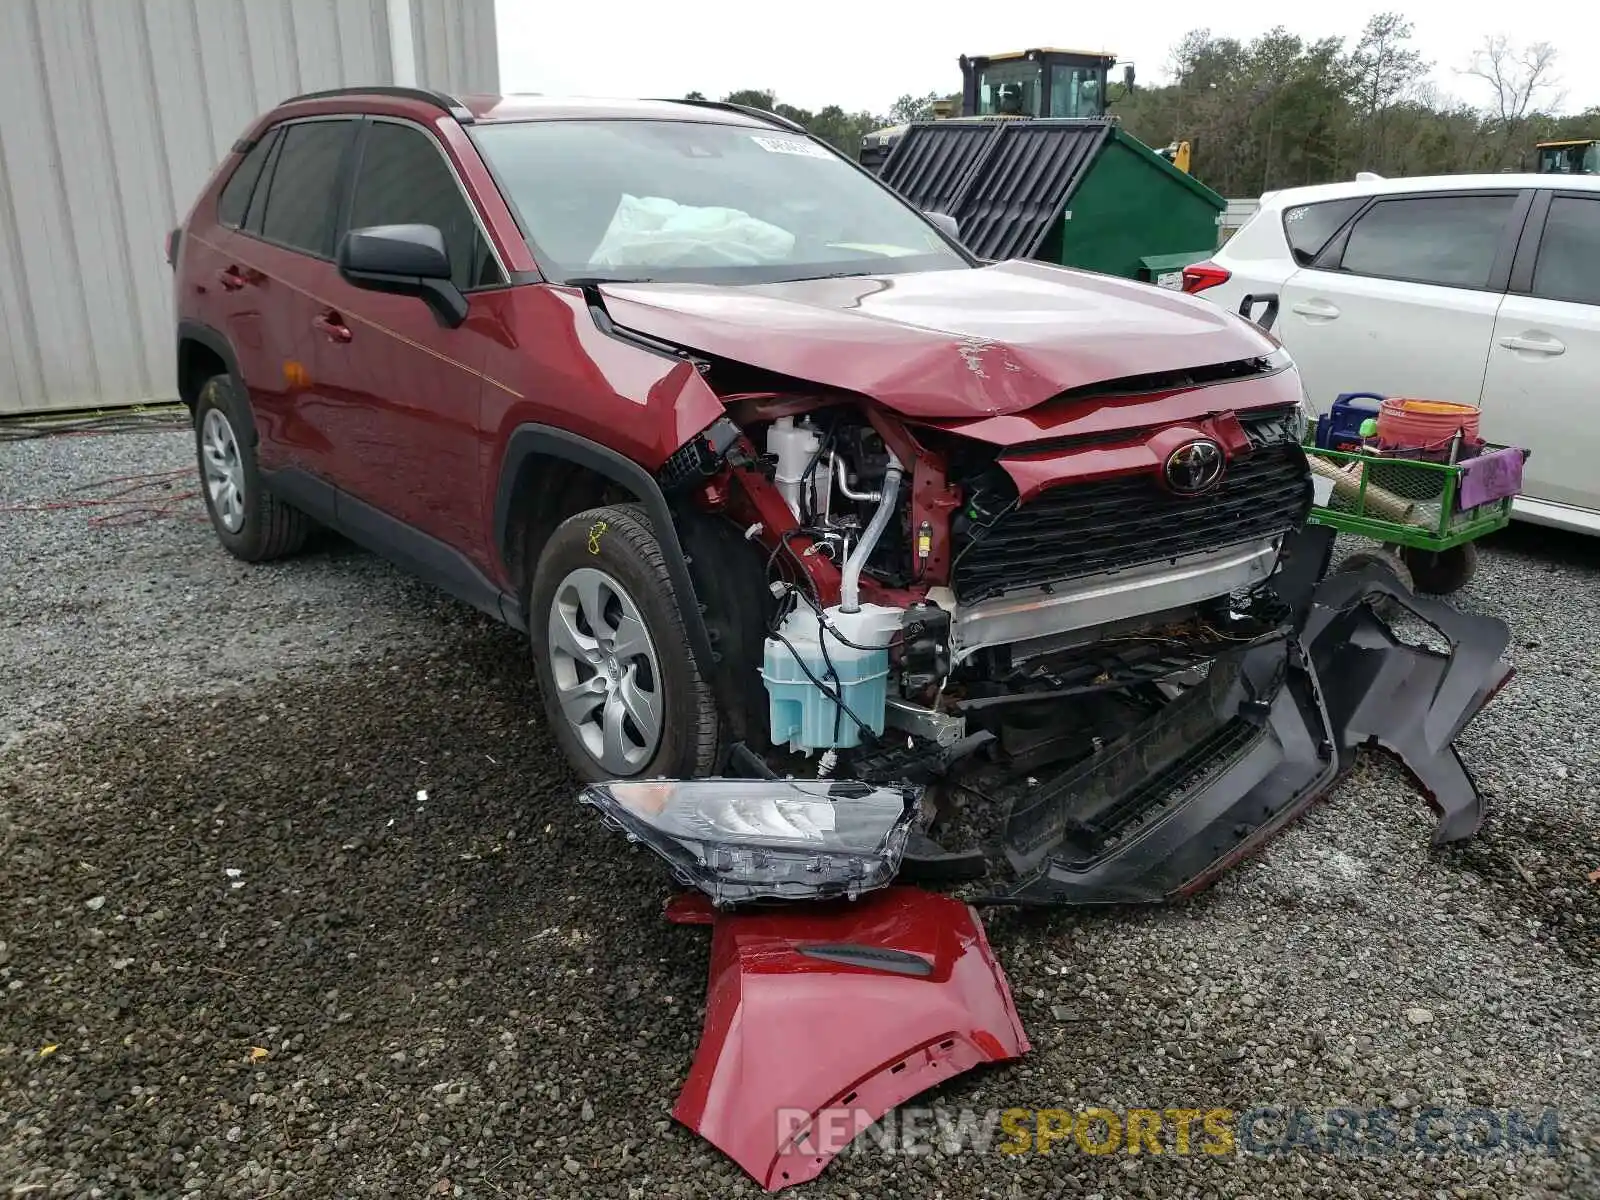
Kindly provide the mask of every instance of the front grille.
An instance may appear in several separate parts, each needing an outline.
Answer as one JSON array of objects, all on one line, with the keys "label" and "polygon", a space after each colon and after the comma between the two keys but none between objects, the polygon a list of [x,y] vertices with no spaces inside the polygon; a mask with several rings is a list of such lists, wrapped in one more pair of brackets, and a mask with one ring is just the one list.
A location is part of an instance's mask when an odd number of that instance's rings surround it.
[{"label": "front grille", "polygon": [[972,540],[959,547],[951,582],[958,601],[967,605],[1019,588],[1060,582],[1216,550],[1284,533],[1304,522],[1311,503],[1310,479],[1303,453],[1297,445],[1279,443],[1230,462],[1221,486],[1199,497],[1181,497],[1161,489],[1152,473],[1051,487],[1027,503],[1002,513],[985,528],[974,527]]}]

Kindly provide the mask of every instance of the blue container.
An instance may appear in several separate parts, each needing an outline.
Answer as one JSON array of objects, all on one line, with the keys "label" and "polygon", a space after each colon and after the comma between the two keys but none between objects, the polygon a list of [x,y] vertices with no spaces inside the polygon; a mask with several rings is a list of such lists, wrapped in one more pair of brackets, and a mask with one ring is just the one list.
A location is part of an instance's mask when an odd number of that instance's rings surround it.
[{"label": "blue container", "polygon": [[[813,683],[788,647],[774,638],[766,640],[762,675],[769,695],[770,729],[773,745],[788,745],[792,750],[843,749],[858,746],[862,732],[854,719]],[[859,650],[830,636],[827,659],[831,661],[845,705],[877,735],[883,732],[889,664],[887,648]],[[793,636],[790,640],[813,676],[832,686],[834,682],[819,641]]]},{"label": "blue container", "polygon": [[[1318,448],[1339,451],[1360,451],[1364,440],[1359,432],[1361,424],[1368,419],[1376,419],[1379,414],[1379,407],[1386,397],[1376,393],[1353,392],[1340,394],[1333,403],[1329,412],[1318,417],[1314,441]],[[1360,401],[1372,401],[1366,405]]]}]

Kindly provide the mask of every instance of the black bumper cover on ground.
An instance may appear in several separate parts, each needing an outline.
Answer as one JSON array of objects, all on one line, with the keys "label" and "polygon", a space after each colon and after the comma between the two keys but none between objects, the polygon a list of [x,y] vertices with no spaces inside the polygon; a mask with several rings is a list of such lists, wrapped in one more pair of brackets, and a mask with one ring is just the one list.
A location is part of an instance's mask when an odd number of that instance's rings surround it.
[{"label": "black bumper cover on ground", "polygon": [[[1358,747],[1374,742],[1396,753],[1440,812],[1434,845],[1472,837],[1482,822],[1485,804],[1451,743],[1512,674],[1501,657],[1510,637],[1505,623],[1411,594],[1382,568],[1328,575],[1309,596],[1297,633],[1258,642],[1215,660],[1206,678],[1127,736],[1061,775],[1040,784],[1013,808],[1006,829],[1006,854],[1020,881],[986,899],[1001,904],[1091,904],[1161,902],[1197,891],[1290,822],[1352,765]],[[1371,606],[1382,597],[1391,598],[1437,631],[1451,647],[1446,654],[1401,642]]]}]

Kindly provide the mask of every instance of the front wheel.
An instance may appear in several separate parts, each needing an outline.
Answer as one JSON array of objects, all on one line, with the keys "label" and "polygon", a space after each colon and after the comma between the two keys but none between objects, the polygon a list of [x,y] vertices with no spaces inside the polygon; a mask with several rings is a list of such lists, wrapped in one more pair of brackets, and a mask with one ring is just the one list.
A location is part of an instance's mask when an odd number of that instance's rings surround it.
[{"label": "front wheel", "polygon": [[573,515],[555,530],[540,554],[530,590],[528,616],[535,668],[552,733],[580,776],[589,782],[630,777],[696,778],[714,772],[721,728],[713,692],[697,668],[660,546],[640,506],[614,504]]}]

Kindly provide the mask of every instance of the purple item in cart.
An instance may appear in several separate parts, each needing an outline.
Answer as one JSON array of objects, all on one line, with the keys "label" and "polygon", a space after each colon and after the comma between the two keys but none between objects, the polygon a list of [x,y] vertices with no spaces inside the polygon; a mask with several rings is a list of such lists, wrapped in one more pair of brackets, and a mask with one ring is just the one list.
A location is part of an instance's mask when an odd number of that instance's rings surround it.
[{"label": "purple item in cart", "polygon": [[1465,510],[1516,495],[1521,489],[1525,451],[1514,446],[1484,454],[1462,463],[1458,499],[1459,508]]}]

